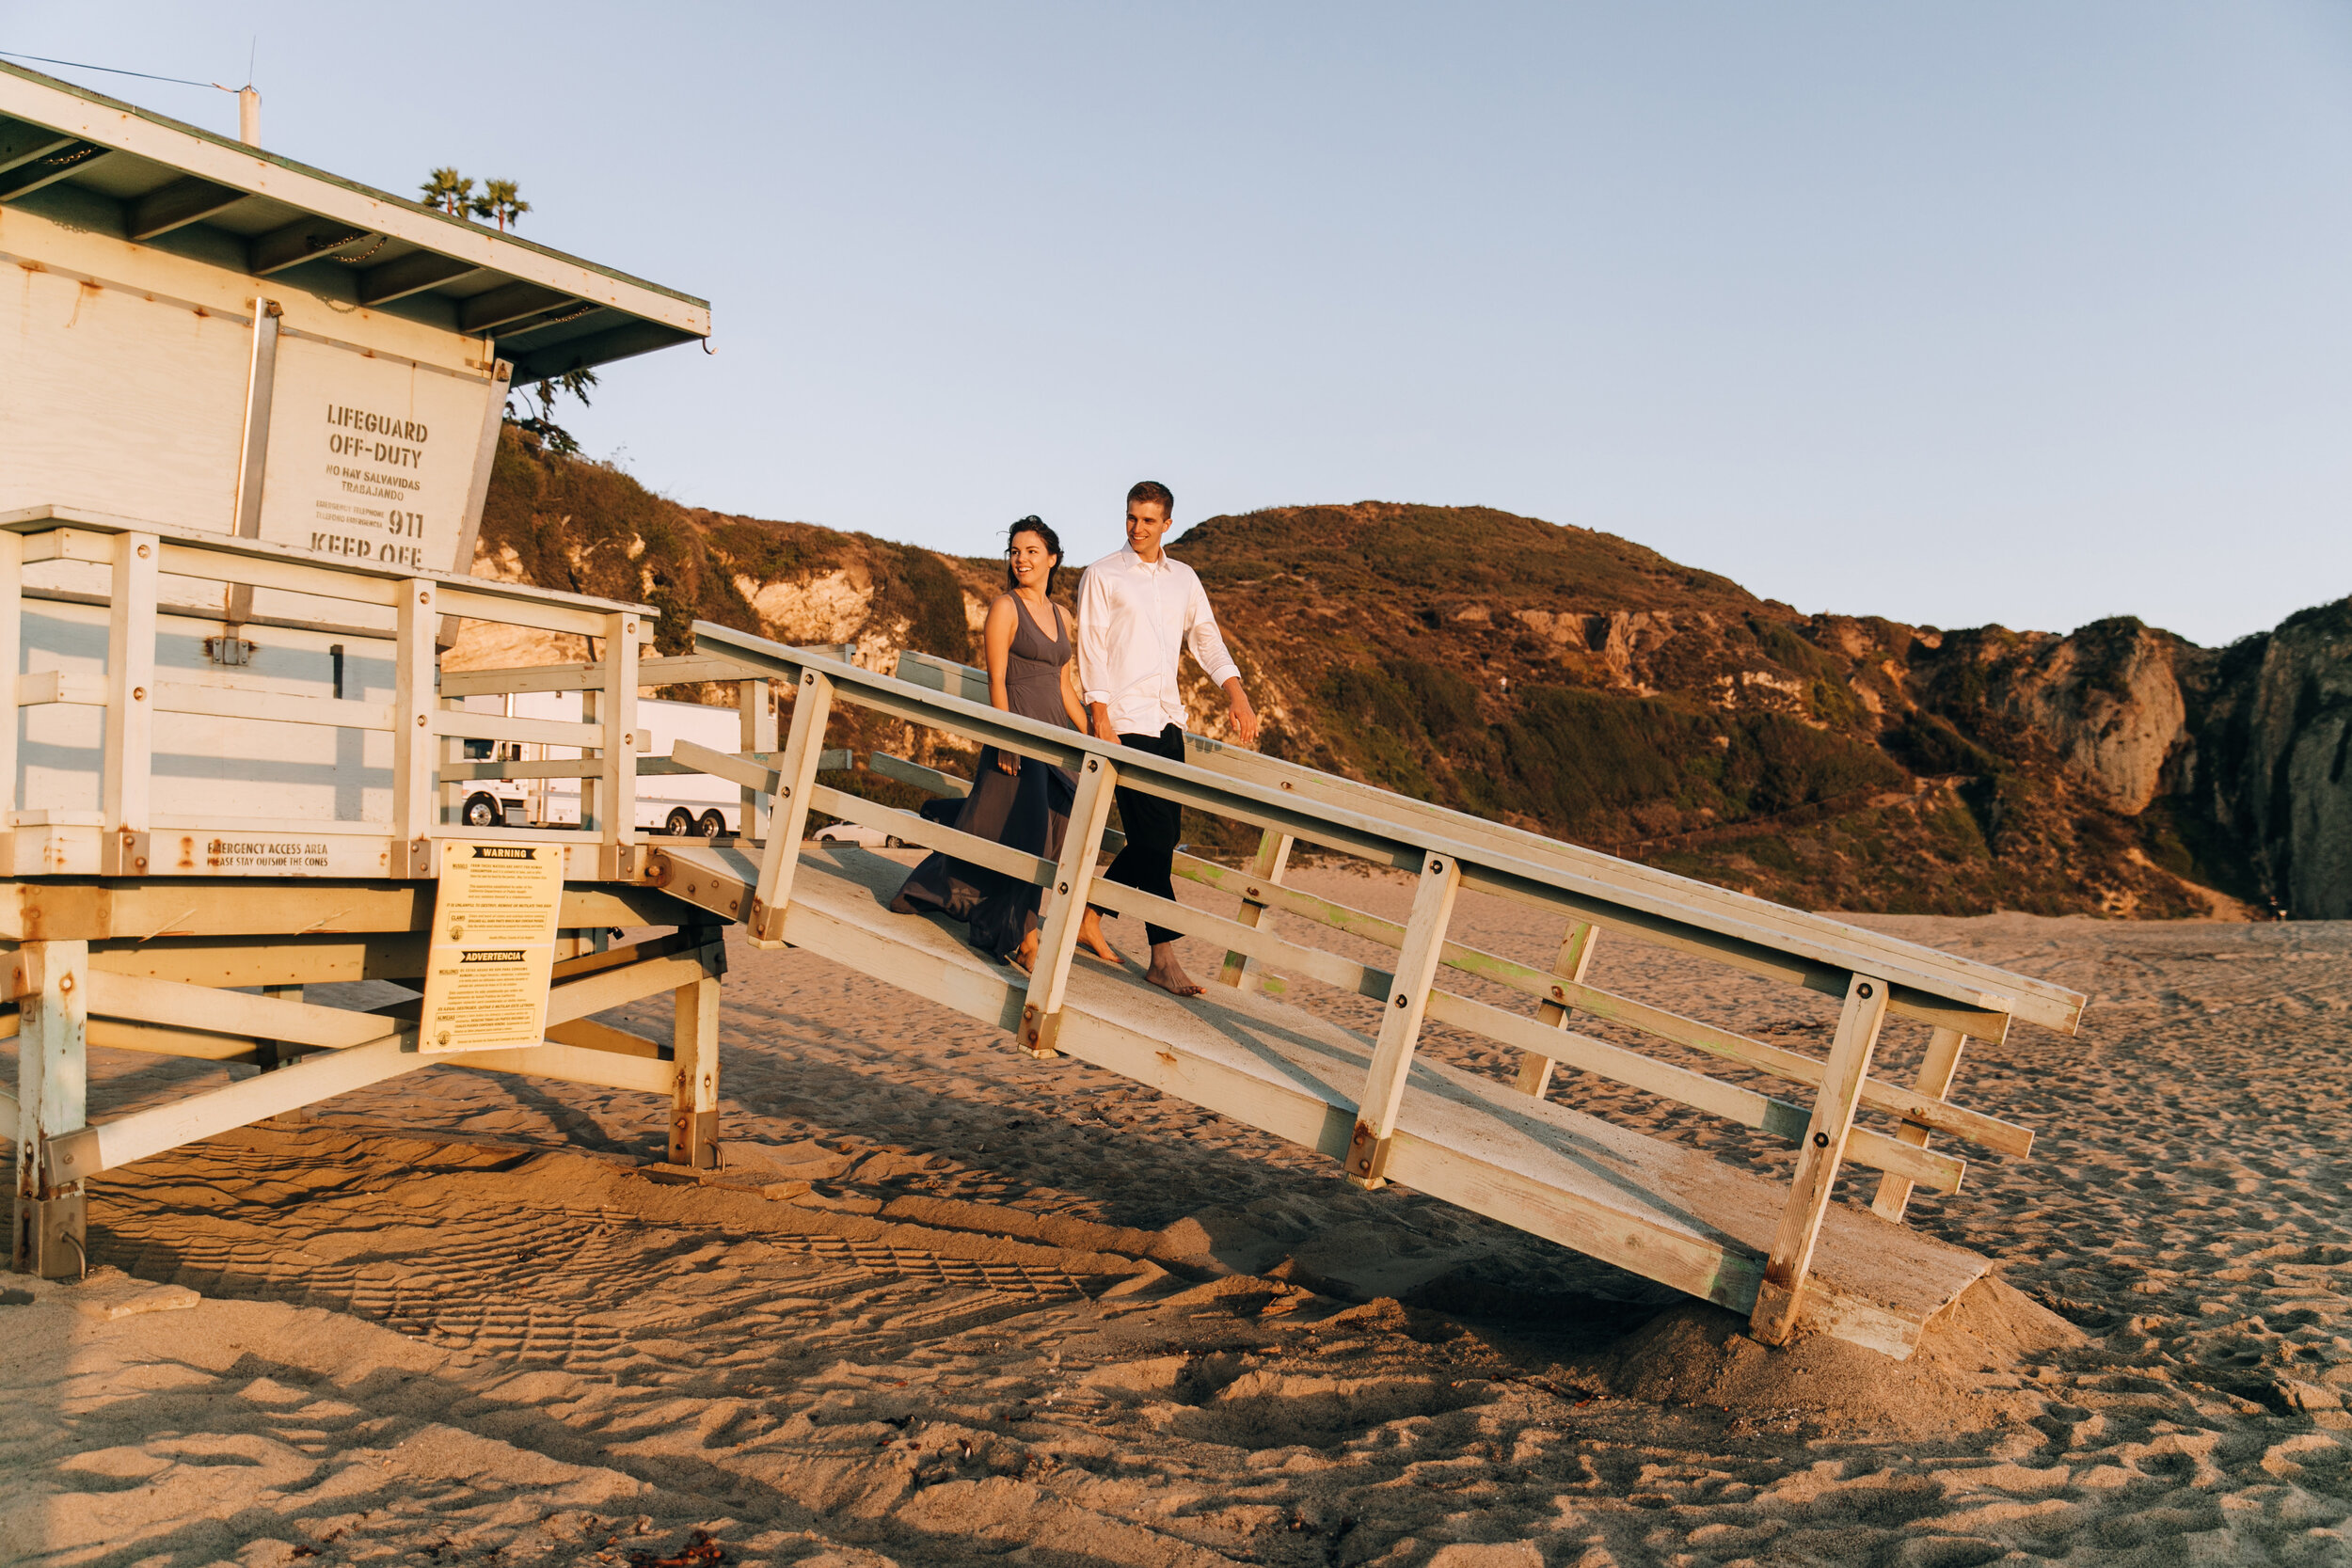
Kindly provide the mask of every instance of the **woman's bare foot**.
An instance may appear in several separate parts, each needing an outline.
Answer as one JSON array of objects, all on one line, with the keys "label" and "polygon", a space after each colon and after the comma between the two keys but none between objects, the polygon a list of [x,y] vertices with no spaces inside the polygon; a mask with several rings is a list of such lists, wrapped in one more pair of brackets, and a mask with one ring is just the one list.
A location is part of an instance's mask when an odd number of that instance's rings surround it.
[{"label": "woman's bare foot", "polygon": [[1032,928],[1025,938],[1016,954],[1010,957],[1008,960],[1025,974],[1034,972],[1040,944],[1040,933]]},{"label": "woman's bare foot", "polygon": [[1123,958],[1108,941],[1102,930],[1098,914],[1089,909],[1082,922],[1079,942],[1099,959],[1116,965],[1123,965]]},{"label": "woman's bare foot", "polygon": [[1203,993],[1203,988],[1192,980],[1177,961],[1173,942],[1152,944],[1152,961],[1144,975],[1149,982],[1181,997],[1196,996]]}]

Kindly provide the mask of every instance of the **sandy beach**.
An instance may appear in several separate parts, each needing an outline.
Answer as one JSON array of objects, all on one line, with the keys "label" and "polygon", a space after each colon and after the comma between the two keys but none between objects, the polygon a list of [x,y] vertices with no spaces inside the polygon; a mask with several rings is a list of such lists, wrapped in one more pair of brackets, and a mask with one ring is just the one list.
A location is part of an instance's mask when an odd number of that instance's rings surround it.
[{"label": "sandy beach", "polygon": [[[88,1282],[7,1281],[0,1318],[0,1559],[36,1564],[394,1561],[653,1564],[1621,1564],[2333,1563],[2352,1561],[2352,926],[2097,923],[2006,915],[1862,923],[2082,990],[2093,999],[2078,1039],[2022,1026],[2004,1046],[1972,1048],[1958,1098],[2038,1132],[2029,1159],[1973,1158],[1961,1194],[1914,1201],[1913,1224],[1997,1259],[2000,1270],[1908,1364],[1824,1339],[1767,1353],[1728,1315],[1412,1192],[1360,1193],[1322,1158],[1072,1061],[1031,1062],[1004,1035],[804,952],[735,950],[724,996],[724,1169],[701,1176],[661,1165],[663,1108],[646,1097],[453,1069],[429,1070],[111,1174],[93,1189]],[[1833,1004],[1653,951],[1603,943],[1595,981],[1818,1051]],[[1710,1118],[1564,1073],[1560,1098],[1766,1169],[1788,1156]],[[226,1079],[222,1066],[94,1051],[91,1101],[101,1117]],[[1519,909],[1465,895],[1460,940],[1549,965],[1560,932]],[[1401,879],[1315,864],[1297,883],[1391,914],[1408,898]],[[1432,1027],[1424,1050],[1503,1076],[1517,1064],[1492,1047]],[[1359,1024],[1371,1004],[1296,987],[1290,999]],[[667,1034],[667,999],[605,1016],[642,1034]],[[1880,1070],[1901,1077],[1925,1031],[1890,1029]]]}]

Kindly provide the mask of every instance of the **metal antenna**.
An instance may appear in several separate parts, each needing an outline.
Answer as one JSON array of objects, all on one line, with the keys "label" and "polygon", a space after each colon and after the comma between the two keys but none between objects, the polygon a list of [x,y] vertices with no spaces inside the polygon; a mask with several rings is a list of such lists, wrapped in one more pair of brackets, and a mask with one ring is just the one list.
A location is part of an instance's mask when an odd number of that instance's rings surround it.
[{"label": "metal antenna", "polygon": [[253,85],[253,69],[258,51],[258,32],[253,35],[249,47],[247,82],[239,91],[240,141],[248,146],[260,146],[259,119],[260,95]]}]

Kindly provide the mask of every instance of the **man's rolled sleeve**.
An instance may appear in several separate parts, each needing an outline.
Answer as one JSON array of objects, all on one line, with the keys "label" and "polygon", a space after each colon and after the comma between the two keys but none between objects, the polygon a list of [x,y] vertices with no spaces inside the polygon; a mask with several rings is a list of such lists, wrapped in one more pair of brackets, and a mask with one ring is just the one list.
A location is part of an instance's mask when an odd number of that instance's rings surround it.
[{"label": "man's rolled sleeve", "polygon": [[1110,664],[1110,598],[1097,572],[1090,567],[1082,577],[1078,596],[1077,657],[1083,702],[1108,705],[1112,699],[1104,682]]},{"label": "man's rolled sleeve", "polygon": [[1197,576],[1187,573],[1190,578],[1187,614],[1186,643],[1196,660],[1207,673],[1212,683],[1220,687],[1228,680],[1238,679],[1240,673],[1222,638],[1210,605]]}]

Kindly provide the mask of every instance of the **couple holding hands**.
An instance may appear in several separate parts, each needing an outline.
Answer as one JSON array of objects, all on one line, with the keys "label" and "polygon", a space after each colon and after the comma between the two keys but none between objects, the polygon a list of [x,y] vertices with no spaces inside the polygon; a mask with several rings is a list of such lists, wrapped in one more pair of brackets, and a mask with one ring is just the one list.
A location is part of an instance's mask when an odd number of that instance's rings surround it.
[{"label": "couple holding hands", "polygon": [[[992,705],[1035,721],[1087,731],[1099,739],[1182,762],[1186,714],[1178,680],[1179,657],[1185,648],[1228,696],[1235,732],[1245,744],[1254,744],[1258,723],[1196,573],[1162,549],[1173,509],[1167,485],[1145,480],[1128,491],[1124,546],[1086,569],[1079,587],[1076,622],[1049,597],[1063,555],[1056,531],[1033,515],[1012,525],[1008,543],[1008,592],[992,603],[984,629]],[[1075,792],[1070,771],[993,748],[982,750],[969,797],[931,802],[926,816],[1053,861],[1060,852]],[[972,943],[1025,973],[1036,960],[1040,888],[938,853],[916,867],[889,907],[900,913],[941,912],[969,923]],[[1171,861],[1180,837],[1180,805],[1121,785],[1115,793],[1127,843],[1104,874],[1105,879],[1173,900]],[[1202,991],[1177,963],[1174,930],[1147,925],[1152,956],[1145,978],[1180,997]],[[1081,945],[1107,962],[1121,962],[1089,910],[1079,933]]]}]

